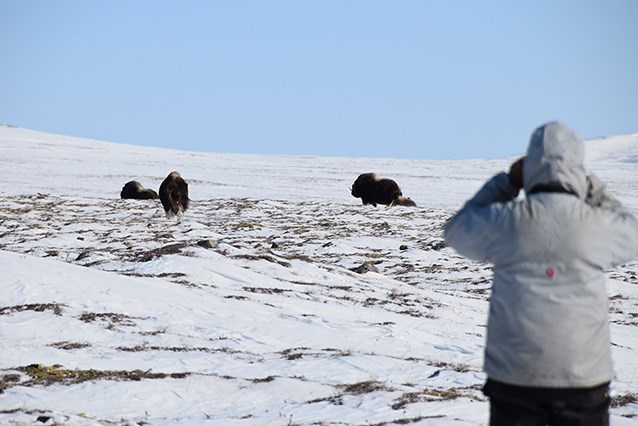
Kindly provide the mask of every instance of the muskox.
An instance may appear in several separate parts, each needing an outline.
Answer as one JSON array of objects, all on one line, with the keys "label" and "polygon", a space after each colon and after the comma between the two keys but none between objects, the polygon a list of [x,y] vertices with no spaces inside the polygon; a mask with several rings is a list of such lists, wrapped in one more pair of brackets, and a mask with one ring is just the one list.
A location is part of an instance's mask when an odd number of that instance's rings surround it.
[{"label": "muskox", "polygon": [[379,204],[383,204],[389,207],[394,205],[409,206],[416,206],[416,203],[408,197],[404,197],[398,185],[394,180],[385,178],[379,179],[375,173],[366,173],[360,175],[355,181],[351,188],[351,194],[357,198],[361,198],[364,205],[370,204],[376,207]]},{"label": "muskox", "polygon": [[159,199],[158,193],[151,189],[144,188],[140,182],[136,181],[128,181],[124,186],[121,191],[120,195],[122,199],[137,199],[141,200],[152,199]]},{"label": "muskox", "polygon": [[161,184],[159,190],[159,197],[168,218],[174,215],[178,216],[180,218],[187,209],[190,201],[188,195],[188,186],[178,172],[174,171],[167,176]]}]

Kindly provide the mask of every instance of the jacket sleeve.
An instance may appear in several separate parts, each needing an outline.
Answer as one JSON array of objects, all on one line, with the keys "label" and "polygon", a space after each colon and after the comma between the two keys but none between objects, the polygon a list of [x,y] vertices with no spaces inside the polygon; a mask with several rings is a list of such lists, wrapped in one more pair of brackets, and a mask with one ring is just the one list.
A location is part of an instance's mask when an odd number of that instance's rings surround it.
[{"label": "jacket sleeve", "polygon": [[601,211],[607,218],[605,225],[605,237],[610,240],[605,244],[609,251],[609,264],[605,267],[614,267],[638,257],[638,219],[615,198],[606,189],[604,184],[594,174],[587,176],[588,186],[588,192],[585,201],[594,208]]},{"label": "jacket sleeve", "polygon": [[506,228],[510,209],[504,204],[514,199],[518,194],[519,190],[510,183],[507,173],[501,172],[492,178],[465,204],[463,208],[450,219],[446,225],[444,233],[447,244],[464,256],[478,261],[489,261],[491,248],[495,246],[495,241],[501,237]]},{"label": "jacket sleeve", "polygon": [[585,201],[589,204],[596,207],[601,207],[611,209],[617,209],[622,207],[621,203],[617,199],[607,192],[604,183],[594,174],[587,175],[587,193]]}]

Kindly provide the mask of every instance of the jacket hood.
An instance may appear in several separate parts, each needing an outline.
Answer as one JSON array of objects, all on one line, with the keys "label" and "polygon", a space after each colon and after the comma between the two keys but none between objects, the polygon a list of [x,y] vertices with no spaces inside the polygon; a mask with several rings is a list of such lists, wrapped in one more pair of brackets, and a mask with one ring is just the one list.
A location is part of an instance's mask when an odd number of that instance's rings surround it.
[{"label": "jacket hood", "polygon": [[557,122],[550,122],[536,129],[532,135],[523,166],[523,184],[525,191],[529,193],[533,188],[542,185],[558,186],[577,195],[580,199],[584,199],[587,193],[587,180],[584,165],[584,142],[576,133],[564,124]]}]

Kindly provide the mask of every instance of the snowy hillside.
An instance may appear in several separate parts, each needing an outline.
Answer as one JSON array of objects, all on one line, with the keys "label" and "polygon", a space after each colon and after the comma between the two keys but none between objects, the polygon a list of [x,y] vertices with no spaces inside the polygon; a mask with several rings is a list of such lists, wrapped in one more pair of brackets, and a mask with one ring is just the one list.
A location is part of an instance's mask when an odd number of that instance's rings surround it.
[{"label": "snowy hillside", "polygon": [[[443,245],[442,228],[447,218],[491,175],[508,167],[512,159],[445,161],[235,155],[185,152],[113,144],[0,126],[0,424],[134,425],[379,425],[402,424],[437,425],[481,425],[487,422],[488,404],[480,389],[485,379],[481,364],[491,272],[488,266],[470,262]],[[608,273],[613,350],[617,378],[613,383],[612,425],[629,425],[638,422],[638,260]],[[624,203],[638,213],[638,134],[587,142],[587,168],[595,172]],[[189,183],[192,205],[181,222],[166,219],[159,201],[120,200],[119,193],[126,181],[135,180],[154,190],[171,170],[178,170]],[[417,202],[417,208],[363,206],[348,191],[357,174],[372,171],[396,180],[405,194]]]},{"label": "snowy hillside", "polygon": [[596,162],[638,163],[638,133],[618,136],[612,137],[604,137],[586,141],[586,160],[591,163]]}]

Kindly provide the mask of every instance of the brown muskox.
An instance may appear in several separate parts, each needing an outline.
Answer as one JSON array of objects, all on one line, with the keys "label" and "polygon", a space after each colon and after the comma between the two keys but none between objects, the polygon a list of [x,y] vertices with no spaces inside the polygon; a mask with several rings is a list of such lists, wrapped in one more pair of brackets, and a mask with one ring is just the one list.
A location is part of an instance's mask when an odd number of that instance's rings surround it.
[{"label": "brown muskox", "polygon": [[137,181],[129,181],[123,187],[120,194],[122,199],[158,199],[159,197],[157,193],[154,190],[142,187],[142,184]]},{"label": "brown muskox", "polygon": [[404,197],[399,187],[395,181],[390,179],[379,179],[375,173],[366,173],[360,175],[351,187],[351,194],[357,198],[361,198],[364,205],[370,204],[376,207],[379,204],[383,204],[389,207],[394,205],[409,206],[416,206],[416,203],[408,197]]},{"label": "brown muskox", "polygon": [[180,218],[187,209],[190,201],[188,195],[188,186],[178,172],[172,171],[161,184],[159,190],[159,197],[168,218],[176,214]]}]

